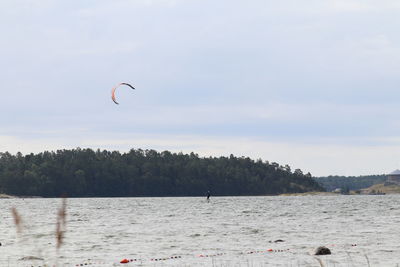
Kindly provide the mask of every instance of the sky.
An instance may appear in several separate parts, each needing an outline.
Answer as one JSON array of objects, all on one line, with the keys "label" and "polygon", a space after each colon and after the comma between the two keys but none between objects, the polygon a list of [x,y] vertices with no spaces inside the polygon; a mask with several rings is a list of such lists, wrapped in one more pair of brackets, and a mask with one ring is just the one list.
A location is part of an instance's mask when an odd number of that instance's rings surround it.
[{"label": "sky", "polygon": [[[80,1],[32,0],[1,0],[0,5],[0,89],[2,100],[0,107],[0,151],[31,153],[75,147],[127,151],[133,148],[194,152],[202,156],[244,156],[299,168],[315,176],[384,174],[400,168],[400,37],[398,33],[400,4],[397,0],[253,0],[249,1],[225,0],[84,0]],[[137,90],[121,87],[117,91],[118,106],[112,102],[110,91],[119,82],[130,82]]]}]

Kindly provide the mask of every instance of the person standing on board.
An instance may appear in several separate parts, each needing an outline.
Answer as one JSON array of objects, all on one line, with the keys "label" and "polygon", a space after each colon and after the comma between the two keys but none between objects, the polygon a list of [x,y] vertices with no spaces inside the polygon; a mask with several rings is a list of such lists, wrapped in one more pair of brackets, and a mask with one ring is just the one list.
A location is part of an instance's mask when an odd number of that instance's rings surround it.
[{"label": "person standing on board", "polygon": [[211,201],[210,200],[210,195],[211,197],[210,191],[207,191],[207,195],[206,193],[207,198],[207,202]]}]

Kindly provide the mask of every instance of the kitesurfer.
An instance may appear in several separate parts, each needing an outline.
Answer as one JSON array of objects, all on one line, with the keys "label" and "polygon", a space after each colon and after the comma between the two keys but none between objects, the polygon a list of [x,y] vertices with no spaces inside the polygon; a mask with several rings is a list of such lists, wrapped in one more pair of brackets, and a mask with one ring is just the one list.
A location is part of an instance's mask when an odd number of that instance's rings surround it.
[{"label": "kitesurfer", "polygon": [[211,195],[210,191],[207,191],[206,198],[207,196],[207,201],[209,202],[210,201],[210,197]]}]

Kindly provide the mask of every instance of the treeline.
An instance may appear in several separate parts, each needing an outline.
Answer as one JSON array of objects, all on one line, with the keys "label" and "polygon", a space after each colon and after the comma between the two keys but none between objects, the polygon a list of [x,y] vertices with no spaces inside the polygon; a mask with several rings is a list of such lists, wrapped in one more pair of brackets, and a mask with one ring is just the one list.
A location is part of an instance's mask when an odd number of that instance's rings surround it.
[{"label": "treeline", "polygon": [[318,183],[328,191],[332,191],[338,188],[340,188],[345,191],[353,190],[357,190],[370,187],[375,184],[385,183],[387,176],[385,175],[371,175],[369,176],[335,176],[319,177],[315,179]]},{"label": "treeline", "polygon": [[70,150],[59,150],[55,152],[46,152],[24,155],[20,153],[13,155],[7,152],[0,154],[0,191],[5,194],[33,196],[54,197],[65,195],[69,197],[106,197],[147,196],[202,196],[209,190],[215,195],[261,195],[324,190],[312,179],[311,174],[304,174],[298,169],[292,172],[289,166],[281,166],[276,163],[270,163],[243,157],[212,157],[204,158],[194,154],[172,153],[168,151],[160,152],[150,150],[132,149],[127,154],[114,151],[83,149],[78,148]]}]

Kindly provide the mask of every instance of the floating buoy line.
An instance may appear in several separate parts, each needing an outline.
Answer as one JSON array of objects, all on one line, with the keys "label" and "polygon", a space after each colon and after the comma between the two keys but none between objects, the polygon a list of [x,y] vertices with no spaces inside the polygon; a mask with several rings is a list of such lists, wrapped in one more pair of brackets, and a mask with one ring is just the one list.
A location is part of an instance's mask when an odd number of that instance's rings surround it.
[{"label": "floating buoy line", "polygon": [[[97,260],[89,259],[79,263],[71,265],[76,267],[83,266],[97,266],[102,265],[115,266],[128,264],[133,263],[140,263],[140,264],[152,262],[159,262],[172,260],[185,259],[194,258],[192,257],[201,258],[211,258],[224,256],[229,254],[228,253],[224,253],[220,253],[208,254],[199,254],[192,256],[186,256],[174,255],[167,257],[143,258],[125,258],[117,262],[110,263],[103,260]],[[235,255],[250,255],[261,254],[265,253],[266,254],[272,253],[287,252],[291,249],[270,249],[263,250],[258,250],[239,252]],[[45,265],[47,264],[39,265],[32,265],[30,264],[25,267],[55,267],[55,265]],[[358,244],[351,244],[351,247],[356,247]]]},{"label": "floating buoy line", "polygon": [[[178,255],[175,255],[167,257],[144,258],[125,258],[119,261],[119,264],[124,265],[132,263],[138,263],[142,264],[148,262],[159,262],[172,260],[183,259],[194,258],[189,256],[186,257]],[[266,250],[262,250],[252,251],[240,252],[236,255],[248,255],[265,253],[278,252],[285,252],[290,250],[288,249],[282,249],[278,250],[272,249],[268,249]],[[86,260],[87,261],[73,265],[77,267],[81,266],[100,265],[110,264],[103,261]],[[212,254],[198,254],[193,257],[200,258],[211,258],[223,256],[228,255],[228,253],[216,253]],[[28,267],[45,267],[47,266],[34,266]],[[117,267],[118,264],[114,263],[110,263]]]},{"label": "floating buoy line", "polygon": [[[119,261],[119,264],[114,262],[114,263],[107,262],[100,260],[93,260],[89,259],[77,264],[71,265],[76,267],[85,266],[94,266],[105,265],[112,266],[123,265],[131,263],[138,263],[142,264],[148,262],[160,262],[170,260],[184,259],[193,258],[193,257],[187,257],[180,256],[174,255],[174,256],[143,259],[139,258],[125,258]],[[237,253],[237,255],[248,255],[265,253],[278,252],[282,252],[289,251],[289,249],[280,250],[269,249],[265,250],[250,251]],[[212,258],[226,255],[229,253],[216,253],[214,254],[199,254],[194,257],[200,258]],[[55,265],[48,265],[28,265],[25,267],[55,267]]]},{"label": "floating buoy line", "polygon": [[[250,251],[238,253],[238,255],[244,255],[259,254],[263,253],[280,252],[285,252],[290,250],[288,249],[282,249],[278,250],[268,249],[266,250]],[[163,261],[186,258],[185,257],[179,256],[171,256],[169,257],[152,258],[148,260],[146,260],[152,262]],[[203,258],[210,258],[222,256],[227,255],[227,253],[217,253],[213,254],[199,254],[194,257]],[[143,259],[129,259],[125,258],[120,261],[120,264],[125,264],[135,262],[140,262],[142,263],[147,261]],[[75,265],[78,266],[82,266],[80,265]]]}]

